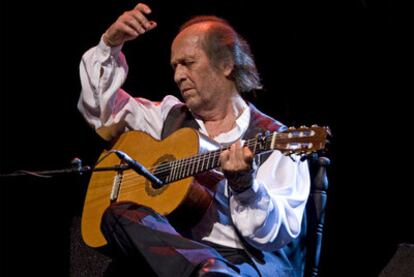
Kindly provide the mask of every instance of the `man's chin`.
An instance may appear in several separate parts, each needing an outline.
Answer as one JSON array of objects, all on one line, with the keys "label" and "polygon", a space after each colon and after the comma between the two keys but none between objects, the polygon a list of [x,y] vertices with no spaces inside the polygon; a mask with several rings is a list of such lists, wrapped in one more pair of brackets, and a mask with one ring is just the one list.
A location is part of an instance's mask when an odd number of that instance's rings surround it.
[{"label": "man's chin", "polygon": [[201,107],[201,105],[198,101],[194,101],[194,99],[189,98],[185,100],[185,103],[188,108],[193,112],[197,112]]}]

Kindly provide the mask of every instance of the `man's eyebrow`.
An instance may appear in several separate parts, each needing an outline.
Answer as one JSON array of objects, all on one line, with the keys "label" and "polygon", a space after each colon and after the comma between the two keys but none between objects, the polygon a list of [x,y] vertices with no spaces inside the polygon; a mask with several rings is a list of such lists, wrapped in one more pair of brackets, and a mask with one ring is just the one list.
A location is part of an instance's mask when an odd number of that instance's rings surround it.
[{"label": "man's eyebrow", "polygon": [[170,66],[175,66],[176,64],[185,62],[186,61],[191,60],[195,58],[195,55],[187,55],[189,56],[182,57],[175,60],[171,60],[170,64],[172,65]]}]

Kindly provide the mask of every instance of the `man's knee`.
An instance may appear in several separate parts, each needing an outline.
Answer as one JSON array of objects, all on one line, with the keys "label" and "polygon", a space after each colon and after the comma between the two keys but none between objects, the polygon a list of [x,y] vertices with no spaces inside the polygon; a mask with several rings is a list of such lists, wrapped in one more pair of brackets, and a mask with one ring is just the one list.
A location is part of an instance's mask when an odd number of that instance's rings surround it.
[{"label": "man's knee", "polygon": [[158,231],[177,235],[176,230],[170,224],[167,218],[159,214],[150,208],[131,202],[118,202],[112,204],[105,210],[101,224],[101,230],[106,237],[119,233],[123,235],[126,233],[133,235],[132,233],[143,232],[147,232],[147,230]]},{"label": "man's knee", "polygon": [[155,214],[155,212],[150,209],[132,202],[128,202],[116,202],[110,205],[105,211],[103,215],[102,221],[102,225],[110,225],[124,223],[137,223],[141,222],[144,217]]}]

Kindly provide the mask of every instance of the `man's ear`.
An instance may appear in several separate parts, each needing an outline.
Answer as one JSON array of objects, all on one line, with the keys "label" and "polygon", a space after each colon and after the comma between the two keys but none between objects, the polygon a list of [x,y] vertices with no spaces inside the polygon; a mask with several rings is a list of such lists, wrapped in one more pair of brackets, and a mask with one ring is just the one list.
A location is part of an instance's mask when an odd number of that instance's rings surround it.
[{"label": "man's ear", "polygon": [[229,77],[234,69],[234,62],[232,60],[228,60],[228,61],[223,62],[222,66],[223,72],[226,77]]}]

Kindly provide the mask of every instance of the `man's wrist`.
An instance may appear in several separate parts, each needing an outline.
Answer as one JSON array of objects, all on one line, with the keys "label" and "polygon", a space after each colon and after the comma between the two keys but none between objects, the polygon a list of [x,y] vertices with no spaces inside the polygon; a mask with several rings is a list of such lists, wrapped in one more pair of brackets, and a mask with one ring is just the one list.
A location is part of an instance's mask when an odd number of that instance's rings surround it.
[{"label": "man's wrist", "polygon": [[244,172],[230,173],[226,174],[228,184],[233,191],[237,193],[241,193],[252,187],[254,181],[256,170],[253,168],[248,171]]},{"label": "man's wrist", "polygon": [[111,40],[106,31],[103,35],[103,40],[105,44],[109,47],[114,47],[119,46]]}]

